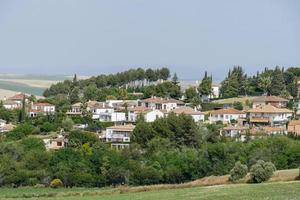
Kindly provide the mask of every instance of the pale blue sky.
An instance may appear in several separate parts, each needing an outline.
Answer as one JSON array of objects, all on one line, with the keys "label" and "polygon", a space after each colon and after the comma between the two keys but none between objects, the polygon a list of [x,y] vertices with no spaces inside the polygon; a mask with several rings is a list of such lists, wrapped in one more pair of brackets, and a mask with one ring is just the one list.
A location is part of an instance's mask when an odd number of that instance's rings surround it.
[{"label": "pale blue sky", "polygon": [[193,0],[81,0],[0,0],[0,73],[71,74],[75,73],[87,75],[115,72],[133,67],[155,67],[168,66],[173,72],[177,71],[180,78],[189,79],[202,78],[205,69],[214,74],[216,80],[224,77],[229,67],[236,65],[243,65],[247,72],[254,72],[265,67],[300,65],[300,0],[225,0],[209,0],[205,1]]}]

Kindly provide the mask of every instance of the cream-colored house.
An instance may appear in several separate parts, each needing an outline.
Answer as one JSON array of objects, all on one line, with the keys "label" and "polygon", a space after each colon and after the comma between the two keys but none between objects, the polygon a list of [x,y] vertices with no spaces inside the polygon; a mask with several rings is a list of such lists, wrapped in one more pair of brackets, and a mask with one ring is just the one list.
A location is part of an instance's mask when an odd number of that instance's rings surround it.
[{"label": "cream-colored house", "polygon": [[31,117],[35,117],[40,113],[46,115],[54,114],[55,112],[55,105],[53,105],[49,103],[34,103],[31,105],[31,109],[29,111],[29,116]]},{"label": "cream-colored house", "polygon": [[128,121],[131,122],[136,122],[138,118],[138,117],[142,116],[143,117],[145,122],[154,122],[156,119],[164,117],[166,115],[160,110],[153,110],[145,107],[140,106],[133,108],[129,108],[128,111]]},{"label": "cream-colored house", "polygon": [[70,110],[65,114],[69,115],[81,115],[82,113],[82,103],[78,102],[79,103],[76,103],[72,105]]},{"label": "cream-colored house", "polygon": [[111,143],[111,147],[117,149],[121,149],[129,146],[130,140],[131,135],[135,127],[134,125],[130,124],[126,125],[117,125],[109,127],[106,128],[106,132],[105,130],[99,137],[103,141]]},{"label": "cream-colored house", "polygon": [[211,123],[220,121],[224,123],[229,123],[233,120],[237,121],[241,119],[245,119],[246,117],[246,113],[242,111],[232,108],[225,108],[223,109],[216,110],[210,111],[209,121],[211,122]]},{"label": "cream-colored house", "polygon": [[171,111],[172,112],[178,115],[181,114],[190,115],[194,120],[196,122],[204,121],[205,116],[204,113],[201,112],[194,109],[190,107],[182,106],[183,107],[179,107]]},{"label": "cream-colored house", "polygon": [[253,106],[251,107],[255,108],[267,105],[271,105],[278,108],[285,108],[287,106],[288,100],[277,96],[261,96],[256,98],[255,98],[252,100]]},{"label": "cream-colored house", "polygon": [[68,141],[69,140],[64,137],[65,136],[60,135],[55,138],[45,139],[43,139],[43,141],[47,150],[56,150],[66,147]]},{"label": "cream-colored house", "polygon": [[247,111],[249,119],[250,124],[255,125],[263,125],[268,126],[268,125],[272,126],[279,125],[285,125],[292,116],[294,112],[290,110],[285,108],[278,108],[274,106],[270,105],[264,105],[266,106],[262,106],[251,109]]},{"label": "cream-colored house", "polygon": [[168,112],[181,106],[183,106],[185,105],[184,102],[175,99],[169,98],[155,97],[155,96],[147,99],[141,100],[139,104],[144,107],[155,110],[164,110]]}]

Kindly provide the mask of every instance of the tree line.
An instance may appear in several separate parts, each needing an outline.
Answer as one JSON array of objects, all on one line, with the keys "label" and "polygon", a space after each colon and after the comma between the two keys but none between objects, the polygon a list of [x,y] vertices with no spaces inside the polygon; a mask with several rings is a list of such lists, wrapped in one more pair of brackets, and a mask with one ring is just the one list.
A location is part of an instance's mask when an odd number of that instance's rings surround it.
[{"label": "tree line", "polygon": [[145,70],[142,68],[132,69],[114,74],[105,75],[101,75],[82,80],[78,80],[76,75],[74,76],[73,81],[69,80],[55,84],[51,85],[50,88],[45,90],[44,95],[45,97],[54,96],[58,94],[71,94],[73,89],[77,88],[83,90],[85,87],[93,85],[97,88],[117,88],[121,87],[128,88],[135,88],[144,86],[144,84],[148,84],[153,83],[159,80],[167,80],[170,76],[170,72],[168,68],[164,67],[159,69],[153,69],[149,68]]}]

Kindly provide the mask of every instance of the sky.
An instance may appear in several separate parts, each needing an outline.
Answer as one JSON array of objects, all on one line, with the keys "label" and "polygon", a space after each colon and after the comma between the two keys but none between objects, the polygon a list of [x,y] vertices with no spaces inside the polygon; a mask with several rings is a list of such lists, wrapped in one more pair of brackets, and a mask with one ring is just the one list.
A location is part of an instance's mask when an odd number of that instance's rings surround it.
[{"label": "sky", "polygon": [[131,68],[144,67],[169,67],[172,73],[177,72],[180,79],[199,79],[203,77],[204,71],[208,71],[216,81],[225,77],[229,68],[235,65],[243,66],[246,72],[253,73],[266,67],[285,66],[300,66],[300,0],[294,0],[205,0],[79,0],[0,0],[0,73],[37,74],[68,74],[93,75],[113,73]]}]

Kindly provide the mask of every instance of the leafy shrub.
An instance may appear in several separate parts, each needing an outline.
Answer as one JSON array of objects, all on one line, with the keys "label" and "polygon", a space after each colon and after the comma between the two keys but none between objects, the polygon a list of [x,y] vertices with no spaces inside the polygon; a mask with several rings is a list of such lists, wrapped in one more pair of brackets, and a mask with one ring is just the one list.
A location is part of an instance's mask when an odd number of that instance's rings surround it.
[{"label": "leafy shrub", "polygon": [[260,183],[269,180],[273,174],[276,169],[274,164],[271,162],[266,162],[262,160],[259,160],[258,162],[251,167],[250,172],[250,181],[254,183]]},{"label": "leafy shrub", "polygon": [[234,102],[233,105],[234,108],[238,110],[243,110],[243,104],[240,102]]},{"label": "leafy shrub", "polygon": [[235,182],[240,179],[244,178],[247,174],[248,170],[248,167],[247,166],[242,164],[242,163],[238,161],[238,162],[235,163],[235,165],[230,172],[230,175],[229,180],[233,182]]},{"label": "leafy shrub", "polygon": [[53,179],[50,184],[50,187],[53,188],[58,188],[63,186],[63,184],[61,180],[59,179]]}]

